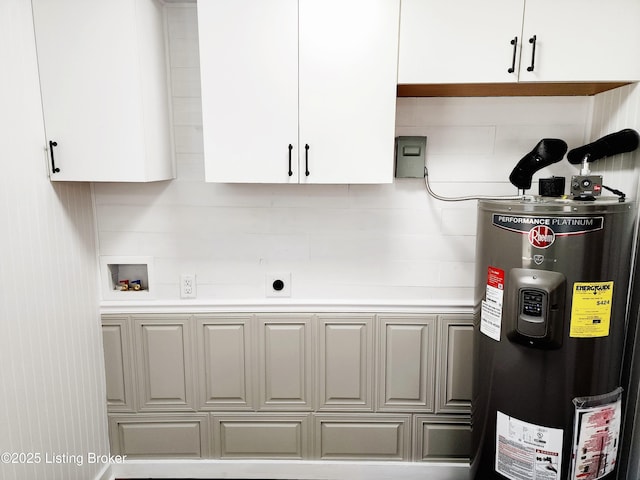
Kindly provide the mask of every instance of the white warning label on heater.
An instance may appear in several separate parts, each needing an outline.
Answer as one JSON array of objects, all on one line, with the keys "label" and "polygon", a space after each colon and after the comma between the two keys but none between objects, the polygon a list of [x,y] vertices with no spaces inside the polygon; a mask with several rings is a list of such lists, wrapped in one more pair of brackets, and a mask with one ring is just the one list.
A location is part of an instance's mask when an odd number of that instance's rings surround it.
[{"label": "white warning label on heater", "polygon": [[504,291],[504,282],[505,274],[503,270],[490,266],[488,268],[485,300],[482,301],[480,331],[484,334],[497,341],[500,341],[502,310]]},{"label": "white warning label on heater", "polygon": [[496,448],[495,471],[512,480],[559,480],[562,460],[563,430],[528,423],[509,416],[498,411],[496,427]]},{"label": "white warning label on heater", "polygon": [[574,449],[575,455],[572,480],[597,480],[612,472],[616,465],[622,412],[620,397],[616,402],[590,408],[576,408],[574,440]]}]

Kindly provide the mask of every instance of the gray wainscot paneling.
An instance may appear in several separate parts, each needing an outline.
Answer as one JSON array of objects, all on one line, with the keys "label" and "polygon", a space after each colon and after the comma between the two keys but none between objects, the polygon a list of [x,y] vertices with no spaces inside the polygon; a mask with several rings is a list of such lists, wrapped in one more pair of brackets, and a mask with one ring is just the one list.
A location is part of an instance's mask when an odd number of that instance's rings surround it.
[{"label": "gray wainscot paneling", "polygon": [[214,457],[224,459],[296,459],[301,460],[310,457],[310,418],[310,414],[260,413],[245,413],[241,414],[212,414],[212,423],[214,451]]},{"label": "gray wainscot paneling", "polygon": [[451,462],[467,462],[469,453],[472,315],[468,314],[402,313],[304,313],[242,312],[169,313],[103,314],[103,330],[112,451],[133,458],[180,458]]},{"label": "gray wainscot paneling", "polygon": [[441,315],[438,321],[438,343],[439,347],[438,362],[437,402],[436,413],[469,413],[471,405],[471,392],[472,372],[471,353],[473,349],[473,315]]},{"label": "gray wainscot paneling", "polygon": [[102,320],[102,333],[105,368],[106,383],[107,405],[110,412],[135,412],[135,392],[133,380],[133,360],[130,330],[128,325],[129,319],[125,316],[112,316]]},{"label": "gray wainscot paneling", "polygon": [[114,414],[109,416],[109,430],[112,455],[126,455],[128,459],[143,458],[209,458],[211,454],[210,449],[209,418],[207,414],[152,414],[118,415]]},{"label": "gray wainscot paneling", "polygon": [[257,316],[258,342],[257,380],[259,385],[259,398],[258,409],[263,410],[283,410],[292,411],[303,410],[310,411],[313,407],[313,399],[312,390],[313,386],[312,315],[289,315],[263,314]]},{"label": "gray wainscot paneling", "polygon": [[434,406],[436,350],[436,315],[380,315],[378,329],[379,348],[378,355],[378,411],[433,412]]},{"label": "gray wainscot paneling", "polygon": [[374,369],[373,360],[374,316],[370,315],[364,316],[355,314],[346,316],[324,315],[317,318],[318,366],[318,410],[350,410],[373,411],[373,373]]},{"label": "gray wainscot paneling", "polygon": [[252,357],[254,351],[251,325],[252,317],[248,315],[222,315],[215,316],[201,315],[196,317],[196,330],[198,384],[199,390],[199,410],[252,410],[254,405],[253,392],[253,370],[255,362]]},{"label": "gray wainscot paneling", "polygon": [[189,315],[133,316],[135,358],[137,362],[138,411],[194,410],[194,401],[193,357],[194,353],[192,336],[193,320]]}]

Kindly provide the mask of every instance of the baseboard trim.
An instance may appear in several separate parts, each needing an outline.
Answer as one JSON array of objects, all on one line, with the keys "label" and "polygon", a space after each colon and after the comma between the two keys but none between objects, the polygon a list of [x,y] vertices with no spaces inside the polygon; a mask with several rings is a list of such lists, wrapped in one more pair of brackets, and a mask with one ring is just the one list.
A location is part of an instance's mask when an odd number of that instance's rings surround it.
[{"label": "baseboard trim", "polygon": [[124,462],[111,465],[112,479],[154,478],[227,479],[328,480],[351,480],[356,479],[379,480],[425,480],[468,480],[470,466],[466,463],[375,462],[288,461],[252,460],[128,460]]}]

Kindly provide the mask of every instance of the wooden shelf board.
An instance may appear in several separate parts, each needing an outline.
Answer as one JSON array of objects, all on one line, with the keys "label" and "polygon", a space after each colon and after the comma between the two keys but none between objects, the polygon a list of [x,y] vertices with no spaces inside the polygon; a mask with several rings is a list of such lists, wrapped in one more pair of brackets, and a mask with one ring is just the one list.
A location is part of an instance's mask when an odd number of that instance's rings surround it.
[{"label": "wooden shelf board", "polygon": [[506,96],[589,96],[627,85],[631,82],[597,82],[585,83],[555,82],[551,83],[539,82],[521,83],[486,83],[464,84],[400,84],[397,88],[397,97],[483,97]]}]

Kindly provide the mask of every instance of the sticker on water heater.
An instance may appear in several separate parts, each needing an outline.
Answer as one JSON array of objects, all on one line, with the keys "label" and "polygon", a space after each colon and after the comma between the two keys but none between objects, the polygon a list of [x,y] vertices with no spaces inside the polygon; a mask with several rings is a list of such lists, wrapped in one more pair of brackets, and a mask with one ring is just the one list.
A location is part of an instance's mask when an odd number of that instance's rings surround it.
[{"label": "sticker on water heater", "polygon": [[614,282],[610,281],[607,282],[574,282],[573,289],[572,304],[570,326],[570,337],[577,338],[588,338],[605,337],[609,335]]},{"label": "sticker on water heater", "polygon": [[495,471],[512,480],[559,480],[561,474],[562,458],[563,430],[525,422],[497,411],[496,430],[496,442]]},{"label": "sticker on water heater", "polygon": [[613,471],[617,463],[622,411],[621,404],[621,395],[616,401],[600,405],[575,409],[574,453],[571,480],[599,480]]},{"label": "sticker on water heater", "polygon": [[486,294],[481,306],[481,314],[480,331],[484,334],[497,341],[500,341],[501,324],[505,274],[504,270],[495,267],[489,266],[487,276]]}]

